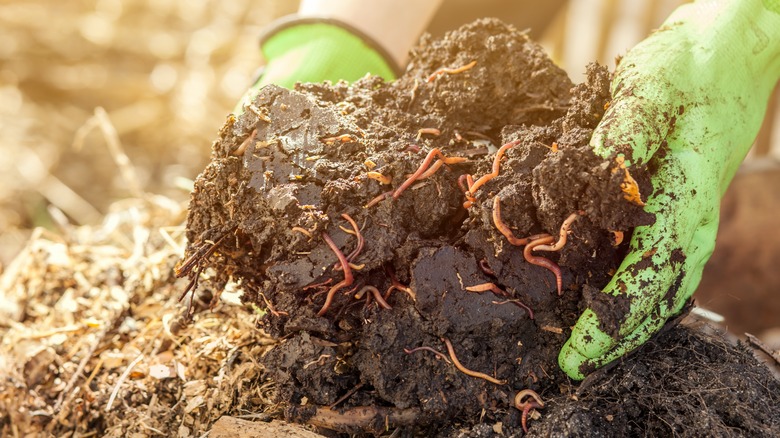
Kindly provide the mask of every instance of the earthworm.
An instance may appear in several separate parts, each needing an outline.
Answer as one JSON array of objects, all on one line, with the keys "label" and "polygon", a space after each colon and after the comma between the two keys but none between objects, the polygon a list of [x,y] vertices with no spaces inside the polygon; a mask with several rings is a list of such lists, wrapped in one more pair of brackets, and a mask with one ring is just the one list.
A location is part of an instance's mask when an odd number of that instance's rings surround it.
[{"label": "earthworm", "polygon": [[457,183],[461,191],[465,193],[468,192],[468,188],[469,186],[468,181],[468,177],[471,176],[467,174],[463,174],[458,178]]},{"label": "earthworm", "polygon": [[312,235],[309,231],[301,227],[296,226],[291,228],[291,231],[298,232],[305,235],[310,239],[312,239],[313,236]]},{"label": "earthworm", "polygon": [[443,160],[439,159],[430,167],[424,172],[418,176],[417,181],[422,180],[427,178],[431,176],[436,173],[440,167],[444,164]]},{"label": "earthworm", "polygon": [[559,296],[562,295],[562,280],[560,267],[558,265],[546,258],[532,255],[534,248],[540,245],[546,245],[551,243],[555,240],[553,236],[546,235],[545,237],[532,236],[537,238],[526,245],[523,252],[525,260],[532,264],[546,268],[555,274],[556,278],[557,291]]},{"label": "earthworm", "polygon": [[[353,261],[359,254],[362,250],[364,246],[364,239],[361,233],[359,228],[356,223],[347,213],[340,215],[349,222],[357,239],[357,243],[356,247],[346,258],[348,262]],[[356,265],[349,263],[350,267],[354,268],[361,269],[360,265]],[[334,270],[341,270],[340,266],[336,265],[338,266],[334,266]]]},{"label": "earthworm", "polygon": [[285,311],[276,311],[270,302],[262,292],[258,292],[264,301],[268,309],[271,314],[277,317],[279,317],[283,315],[285,316],[289,316],[289,313]]},{"label": "earthworm", "polygon": [[559,235],[559,240],[553,245],[539,245],[533,250],[552,251],[558,251],[563,248],[567,241],[567,236],[570,228],[573,222],[579,217],[579,213],[572,213],[562,224],[560,228]]},{"label": "earthworm", "polygon": [[381,183],[382,184],[390,184],[393,180],[388,176],[375,171],[370,171],[366,173],[367,177],[375,180]]},{"label": "earthworm", "polygon": [[332,144],[338,141],[342,142],[343,143],[356,141],[355,137],[350,134],[342,134],[342,135],[331,137],[323,138],[319,140],[322,142],[328,144]]},{"label": "earthworm", "polygon": [[496,294],[502,296],[507,296],[507,293],[499,288],[498,286],[493,283],[485,283],[477,285],[465,287],[465,290],[472,292],[476,292],[479,293],[487,291],[491,291]]},{"label": "earthworm", "polygon": [[549,236],[548,234],[538,234],[520,239],[516,238],[512,232],[501,218],[500,198],[496,195],[494,199],[492,216],[494,224],[501,234],[505,236],[509,243],[516,246],[521,246],[526,245],[530,242],[537,239]]},{"label": "earthworm", "polygon": [[441,68],[433,72],[427,79],[428,83],[432,82],[436,77],[442,74],[457,74],[468,70],[472,68],[476,65],[477,61],[475,60],[465,65],[457,68]]},{"label": "earthworm", "polygon": [[395,275],[393,268],[388,265],[385,268],[386,273],[390,279],[392,284],[387,290],[384,295],[384,299],[387,300],[390,294],[393,290],[397,290],[405,292],[414,300],[416,299],[416,295],[414,291],[409,287],[404,285],[398,281]]},{"label": "earthworm", "polygon": [[[465,288],[467,291],[480,293],[486,291],[490,291],[499,296],[507,297],[510,295],[506,292],[493,283],[484,283],[478,285],[466,287]],[[505,302],[511,302],[516,304],[525,309],[529,313],[529,317],[532,321],[534,318],[534,314],[532,309],[524,304],[519,300],[508,300]],[[502,303],[495,303],[498,304],[504,304]]]},{"label": "earthworm", "polygon": [[521,307],[527,311],[529,315],[529,319],[534,320],[535,318],[533,311],[531,308],[523,303],[518,299],[506,299],[508,300],[500,301],[493,301],[493,304],[500,305],[511,303],[515,304]]},{"label": "earthworm", "polygon": [[327,278],[329,279],[323,281],[319,283],[313,283],[306,286],[302,287],[302,290],[304,290],[322,287],[327,285],[332,282],[333,278]]},{"label": "earthworm", "polygon": [[437,148],[433,148],[427,155],[416,171],[408,179],[403,182],[401,186],[396,189],[392,194],[393,199],[398,199],[403,191],[411,185],[419,176],[425,172],[425,171],[430,165],[433,159],[436,155],[440,154],[440,150]]},{"label": "earthworm", "polygon": [[448,350],[451,359],[456,368],[465,374],[474,377],[481,378],[490,382],[498,385],[502,385],[506,383],[506,381],[496,379],[488,375],[483,373],[470,370],[466,368],[462,365],[458,359],[455,354],[454,349],[450,341],[446,338],[442,338]]},{"label": "earthworm", "polygon": [[[464,192],[464,196],[468,199],[463,204],[464,209],[469,209],[473,204],[476,200],[476,199],[470,189],[474,184],[473,178],[471,174],[466,174],[461,176],[458,181],[459,185]],[[466,189],[463,188],[463,184],[461,178],[465,177],[465,183]]]},{"label": "earthworm", "polygon": [[433,353],[438,357],[443,360],[450,365],[452,363],[446,355],[436,350],[431,347],[426,346],[423,346],[412,349],[403,348],[406,354],[412,354],[418,351],[424,350],[429,351]]},{"label": "earthworm", "polygon": [[434,157],[438,157],[442,160],[444,164],[455,164],[464,162],[466,159],[462,157],[445,157],[438,148],[432,148],[416,171],[399,187],[392,194],[393,199],[398,199],[403,191],[405,190],[421,176],[428,168],[433,160]]},{"label": "earthworm", "polygon": [[323,316],[330,306],[337,291],[342,288],[351,285],[353,282],[353,275],[349,263],[344,255],[326,232],[322,232],[322,238],[336,255],[344,271],[344,280],[343,280],[335,285],[328,291],[325,303],[318,313],[318,316]]},{"label": "earthworm", "polygon": [[[530,410],[535,408],[538,409],[544,408],[544,403],[539,395],[534,391],[530,389],[524,389],[517,393],[514,399],[514,404],[517,409],[522,411],[521,421],[524,432],[528,434],[527,421],[527,417]],[[523,399],[529,396],[533,398],[533,400],[523,402]]]},{"label": "earthworm", "polygon": [[431,135],[438,136],[442,133],[439,129],[435,128],[422,128],[418,130],[418,139],[421,135],[425,134],[429,134]]},{"label": "earthworm", "polygon": [[421,149],[420,148],[418,145],[411,144],[407,146],[400,152],[408,152],[419,153]]},{"label": "earthworm", "polygon": [[433,175],[442,165],[447,164],[457,164],[462,163],[467,161],[467,158],[463,157],[444,157],[436,161],[430,168],[429,168],[418,177],[417,180],[423,180]]},{"label": "earthworm", "polygon": [[495,276],[496,274],[490,266],[485,258],[482,258],[479,262],[479,266],[482,271],[486,274],[491,276]]},{"label": "earthworm", "polygon": [[236,150],[230,153],[230,155],[235,156],[242,156],[249,145],[255,138],[257,134],[257,129],[254,129],[251,133],[241,144]]},{"label": "earthworm", "polygon": [[612,233],[614,241],[612,244],[613,248],[618,246],[623,242],[624,236],[624,232],[622,231],[609,231]]},{"label": "earthworm", "polygon": [[369,208],[375,205],[392,195],[394,191],[392,190],[383,193],[374,198],[365,205],[364,208]]},{"label": "earthworm", "polygon": [[467,198],[473,197],[475,192],[483,185],[492,179],[498,176],[500,168],[500,161],[506,151],[520,143],[519,139],[503,145],[497,152],[492,167],[492,172],[484,175],[474,182],[469,188],[469,192],[466,194]]},{"label": "earthworm", "polygon": [[391,310],[392,308],[384,299],[379,291],[376,287],[370,285],[366,285],[358,291],[355,297],[358,299],[360,299],[366,291],[371,292],[374,297],[377,301],[379,305],[385,309]]}]

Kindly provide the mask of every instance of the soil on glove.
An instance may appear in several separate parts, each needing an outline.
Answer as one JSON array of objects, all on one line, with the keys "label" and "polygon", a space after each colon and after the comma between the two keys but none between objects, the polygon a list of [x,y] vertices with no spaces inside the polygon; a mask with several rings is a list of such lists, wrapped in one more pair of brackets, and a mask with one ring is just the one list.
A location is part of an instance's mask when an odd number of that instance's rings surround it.
[{"label": "soil on glove", "polygon": [[[559,395],[567,380],[556,364],[558,352],[587,301],[603,299],[600,293],[624,256],[631,229],[654,220],[620,186],[630,179],[643,197],[651,188],[642,169],[626,171],[615,158],[601,159],[591,153],[587,142],[609,103],[609,75],[604,67],[589,65],[586,84],[574,85],[525,34],[494,20],[480,20],[438,40],[422,39],[405,74],[391,84],[370,76],[352,84],[301,84],[294,91],[266,86],[241,116],[229,118],[214,143],[212,161],[195,183],[188,222],[190,263],[179,269],[197,279],[204,271],[211,279],[199,285],[201,291],[220,291],[230,280],[240,284],[243,301],[266,311],[262,326],[281,343],[259,360],[278,389],[278,400],[287,406],[286,418],[343,432],[379,432],[402,425],[418,431],[454,431],[457,425],[502,424],[505,432],[520,431],[520,412],[512,406],[517,390],[533,389],[545,399]],[[512,245],[496,226],[496,199],[500,200],[500,217],[516,238],[549,234],[557,242],[563,220],[577,214],[562,250],[532,253],[561,268],[561,295],[552,270],[526,261],[522,246]],[[474,182],[494,169],[497,152],[506,143],[497,176],[471,191],[468,174]],[[447,342],[465,368],[489,375],[495,382],[465,374],[453,365]],[[439,170],[423,179],[418,176],[424,162]],[[545,422],[569,422],[565,414]],[[337,255],[336,250],[351,262],[346,268]],[[617,328],[622,312],[617,311],[612,325]]]}]

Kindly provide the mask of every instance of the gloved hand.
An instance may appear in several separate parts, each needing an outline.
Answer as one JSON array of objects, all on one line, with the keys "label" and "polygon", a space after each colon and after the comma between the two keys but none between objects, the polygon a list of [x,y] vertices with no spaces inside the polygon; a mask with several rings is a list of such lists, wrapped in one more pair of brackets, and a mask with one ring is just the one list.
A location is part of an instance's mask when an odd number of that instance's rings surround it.
[{"label": "gloved hand", "polygon": [[758,132],[769,97],[780,76],[780,0],[710,0],[682,6],[673,13],[659,30],[634,48],[620,61],[612,90],[612,104],[592,136],[591,145],[596,154],[613,162],[624,158],[627,169],[643,165],[651,172],[653,189],[647,198],[645,210],[655,215],[655,224],[635,229],[628,254],[616,274],[603,291],[615,306],[598,312],[588,307],[580,317],[559,356],[559,365],[572,379],[581,380],[587,374],[635,349],[661,328],[667,319],[680,311],[699,283],[704,265],[713,251],[718,223],[720,199]]},{"label": "gloved hand", "polygon": [[234,110],[236,114],[242,113],[245,104],[252,101],[262,87],[268,84],[274,84],[288,88],[292,88],[296,82],[321,82],[327,80],[335,82],[341,80],[354,81],[369,73],[380,76],[388,80],[395,79],[398,69],[388,55],[368,37],[345,23],[330,19],[300,18],[290,17],[278,21],[261,36],[261,49],[266,60],[266,64],[262,73],[255,84],[247,91]]}]

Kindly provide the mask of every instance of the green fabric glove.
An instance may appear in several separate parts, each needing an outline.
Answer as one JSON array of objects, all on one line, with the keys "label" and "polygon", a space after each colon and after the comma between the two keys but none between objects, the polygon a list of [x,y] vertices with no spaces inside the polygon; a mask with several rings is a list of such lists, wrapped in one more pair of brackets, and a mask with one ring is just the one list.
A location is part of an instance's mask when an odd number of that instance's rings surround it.
[{"label": "green fabric glove", "polygon": [[398,70],[380,46],[358,31],[344,23],[326,19],[302,19],[294,17],[281,19],[261,37],[261,49],[267,62],[262,75],[239,102],[233,113],[240,114],[245,104],[252,101],[262,87],[269,84],[274,84],[292,89],[296,82],[321,82],[328,80],[335,82],[339,80],[354,81],[369,73],[380,76],[388,80],[395,79]]},{"label": "green fabric glove", "polygon": [[655,224],[635,229],[628,254],[601,297],[612,305],[586,309],[577,322],[570,338],[559,353],[559,365],[572,379],[581,380],[589,373],[637,348],[662,327],[669,317],[679,313],[699,283],[704,265],[713,251],[718,223],[720,199],[759,130],[769,97],[780,76],[780,0],[709,0],[683,6],[676,10],[659,30],[634,48],[620,61],[612,90],[612,104],[590,140],[596,154],[613,162],[622,155],[628,168],[641,167],[651,170],[653,190],[646,202],[646,211],[656,214]]}]

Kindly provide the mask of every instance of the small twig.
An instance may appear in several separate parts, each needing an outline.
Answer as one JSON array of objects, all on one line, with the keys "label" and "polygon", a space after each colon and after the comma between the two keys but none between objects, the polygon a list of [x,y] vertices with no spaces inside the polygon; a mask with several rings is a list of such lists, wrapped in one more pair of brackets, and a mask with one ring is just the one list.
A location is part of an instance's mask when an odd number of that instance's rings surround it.
[{"label": "small twig", "polygon": [[192,255],[182,262],[181,266],[175,268],[175,274],[178,279],[190,273],[195,266],[199,265],[201,261],[208,259],[218,248],[219,246],[230,233],[232,230],[227,232],[215,242],[204,241],[200,243],[199,247]]},{"label": "small twig", "polygon": [[95,107],[94,114],[77,132],[74,141],[74,147],[78,148],[82,145],[87,134],[93,129],[97,127],[102,131],[108,150],[117,166],[124,181],[133,196],[139,198],[144,198],[144,194],[134,169],[121,144],[119,136],[106,111],[101,107]]},{"label": "small twig", "polygon": [[290,421],[304,423],[323,428],[344,432],[349,432],[357,429],[370,432],[379,433],[384,432],[390,427],[410,426],[418,422],[421,412],[419,408],[391,408],[368,406],[358,406],[345,409],[333,410],[327,407],[308,405],[304,406],[289,406],[284,416]]},{"label": "small twig", "polygon": [[106,407],[106,412],[110,412],[114,401],[119,391],[120,387],[124,382],[127,378],[134,367],[144,358],[144,354],[140,354],[140,355],[130,363],[118,380],[113,389]]},{"label": "small twig", "polygon": [[780,366],[780,350],[774,351],[772,350],[756,337],[749,333],[745,333],[746,338],[748,342],[763,352],[768,355]]},{"label": "small twig", "polygon": [[360,382],[332,404],[327,408],[332,409],[336,407],[336,406],[350,397],[361,388],[364,386],[364,382]]},{"label": "small twig", "polygon": [[[106,324],[97,336],[83,358],[80,362],[76,370],[69,380],[64,389],[60,393],[54,407],[54,411],[58,412],[63,405],[66,396],[71,390],[82,374],[88,362],[93,356],[100,343],[108,332],[113,327],[114,323]],[[116,315],[121,315],[125,312],[120,312]],[[116,317],[110,319],[115,322]]]},{"label": "small twig", "polygon": [[544,325],[540,327],[541,330],[557,334],[561,334],[563,333],[563,329],[562,328],[549,325]]}]

